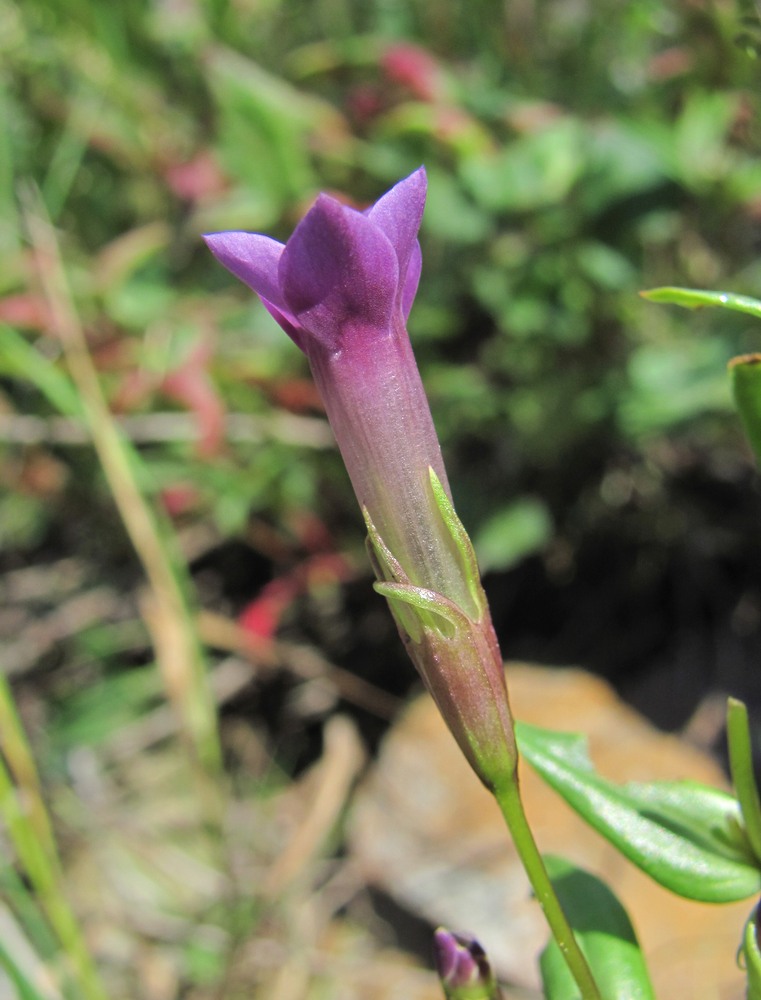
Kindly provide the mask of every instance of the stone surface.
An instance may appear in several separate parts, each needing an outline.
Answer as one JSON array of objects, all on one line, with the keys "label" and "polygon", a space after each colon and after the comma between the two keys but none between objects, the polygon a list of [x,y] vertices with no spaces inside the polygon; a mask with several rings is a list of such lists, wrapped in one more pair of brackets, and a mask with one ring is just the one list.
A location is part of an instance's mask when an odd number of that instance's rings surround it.
[{"label": "stone surface", "polygon": [[[351,847],[367,878],[408,908],[434,923],[477,934],[502,978],[527,987],[538,985],[536,959],[546,939],[545,927],[493,801],[471,773],[427,695],[415,699],[388,735],[376,766],[356,797],[351,826]],[[627,907],[647,956],[658,996],[695,1000],[741,1000],[744,978],[734,963],[737,947],[752,902],[718,906],[688,902],[666,891],[637,870],[584,823],[524,765],[522,779],[527,811],[542,852],[560,854],[607,880]],[[540,725],[588,734],[591,757],[602,774],[617,781],[689,778],[724,787],[726,781],[715,762],[677,737],[661,733],[621,702],[606,683],[581,671],[509,665],[508,678],[515,717]]]}]

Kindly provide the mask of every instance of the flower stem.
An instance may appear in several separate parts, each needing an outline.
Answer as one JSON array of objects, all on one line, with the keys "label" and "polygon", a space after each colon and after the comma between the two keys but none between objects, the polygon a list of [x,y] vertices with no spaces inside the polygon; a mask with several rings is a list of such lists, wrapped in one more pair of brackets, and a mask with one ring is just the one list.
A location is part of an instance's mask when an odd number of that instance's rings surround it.
[{"label": "flower stem", "polygon": [[519,857],[554,937],[565,959],[569,969],[580,991],[580,1000],[601,1000],[601,995],[587,961],[580,948],[550,880],[527,819],[517,777],[514,781],[494,793],[514,842]]}]

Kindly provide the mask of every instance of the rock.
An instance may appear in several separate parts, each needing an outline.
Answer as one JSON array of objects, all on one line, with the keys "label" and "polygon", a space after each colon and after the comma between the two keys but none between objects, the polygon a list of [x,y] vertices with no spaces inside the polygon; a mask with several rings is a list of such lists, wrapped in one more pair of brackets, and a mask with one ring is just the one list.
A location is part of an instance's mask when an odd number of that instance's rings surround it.
[{"label": "rock", "polygon": [[[548,935],[495,803],[471,772],[427,694],[414,700],[386,737],[374,769],[356,797],[350,828],[351,848],[369,881],[433,924],[474,933],[486,949],[501,978],[527,988],[538,986],[537,959]],[[563,855],[608,882],[626,906],[647,956],[657,995],[699,1000],[741,1000],[745,980],[734,959],[752,901],[716,906],[690,902],[673,895],[641,873],[576,816],[525,764],[521,771],[526,809],[542,852]],[[579,670],[508,665],[508,680],[515,717],[539,725],[587,734],[593,761],[602,774],[617,781],[689,778],[724,788],[726,781],[716,762],[675,736],[660,732],[619,700],[607,683]]]}]

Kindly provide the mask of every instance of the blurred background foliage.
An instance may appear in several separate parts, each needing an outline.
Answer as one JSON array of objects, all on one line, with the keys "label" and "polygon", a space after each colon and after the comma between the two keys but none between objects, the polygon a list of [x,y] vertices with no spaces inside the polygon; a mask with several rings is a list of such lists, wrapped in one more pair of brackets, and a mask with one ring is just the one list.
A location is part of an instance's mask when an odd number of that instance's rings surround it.
[{"label": "blurred background foliage", "polygon": [[[663,726],[684,725],[710,694],[725,690],[761,702],[761,555],[755,470],[732,409],[725,368],[731,355],[759,349],[759,329],[748,316],[673,311],[639,300],[638,289],[670,283],[759,294],[761,221],[761,28],[755,7],[736,0],[535,0],[406,0],[22,0],[0,0],[0,589],[8,671],[37,725],[45,770],[58,772],[72,747],[95,744],[156,708],[162,698],[137,594],[141,574],[83,422],[28,220],[42,205],[54,228],[75,307],[110,410],[136,449],[138,486],[174,531],[203,609],[259,642],[277,636],[304,644],[390,693],[403,694],[413,681],[383,608],[372,595],[359,515],[301,356],[248,291],[214,263],[199,238],[204,231],[247,228],[285,239],[318,191],[342,192],[361,207],[423,162],[431,185],[422,234],[425,270],[410,326],[462,517],[476,541],[506,654],[588,666],[604,673]],[[243,688],[226,708],[229,716],[262,719],[279,765],[291,770],[307,759],[326,706],[299,698],[300,680]],[[215,664],[225,644],[207,622],[206,643]]]},{"label": "blurred background foliage", "polygon": [[[589,539],[615,535],[615,545],[679,546],[709,515],[680,504],[674,490],[686,477],[708,478],[716,491],[750,483],[747,459],[732,419],[724,366],[730,355],[757,348],[757,332],[747,318],[680,315],[639,302],[637,289],[669,282],[756,292],[761,178],[756,17],[734,3],[694,4],[456,3],[238,2],[27,3],[2,5],[1,319],[9,328],[0,357],[5,377],[1,555],[6,567],[89,549],[99,574],[124,557],[90,449],[50,439],[51,398],[30,366],[60,367],[60,353],[34,273],[20,205],[34,185],[60,237],[71,286],[110,405],[134,425],[149,476],[144,486],[183,523],[202,525],[221,543],[234,539],[274,562],[256,534],[279,538],[273,574],[304,555],[304,519],[326,535],[317,547],[359,550],[362,531],[339,463],[314,420],[310,447],[289,415],[315,417],[320,411],[302,359],[250,295],[212,264],[198,237],[204,231],[238,227],[286,237],[318,190],[342,191],[362,205],[423,162],[431,191],[422,234],[426,270],[410,326],[462,510],[488,571],[505,572],[531,553],[543,553],[548,586],[574,576]],[[604,583],[608,594],[629,590],[638,558],[619,581]],[[509,651],[520,623],[505,598]],[[577,642],[564,658],[595,654]],[[248,597],[243,580],[231,600]],[[691,505],[706,507],[697,487]],[[546,601],[531,591],[538,614]]]}]

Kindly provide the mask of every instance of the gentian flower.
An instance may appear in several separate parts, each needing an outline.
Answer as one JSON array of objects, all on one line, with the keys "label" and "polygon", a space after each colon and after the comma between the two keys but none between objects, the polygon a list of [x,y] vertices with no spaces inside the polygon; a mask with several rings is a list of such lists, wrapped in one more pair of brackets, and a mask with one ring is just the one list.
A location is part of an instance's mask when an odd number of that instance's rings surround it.
[{"label": "gentian flower", "polygon": [[370,553],[378,581],[376,587],[388,600],[409,653],[469,761],[489,788],[514,780],[516,752],[501,659],[469,539],[455,514],[437,436],[405,326],[422,270],[417,236],[426,197],[426,177],[422,167],[390,190],[364,213],[322,194],[284,245],[264,235],[236,232],[206,235],[205,240],[218,260],[256,292],[269,312],[307,357],[368,528]]}]

